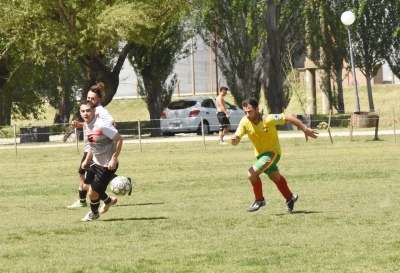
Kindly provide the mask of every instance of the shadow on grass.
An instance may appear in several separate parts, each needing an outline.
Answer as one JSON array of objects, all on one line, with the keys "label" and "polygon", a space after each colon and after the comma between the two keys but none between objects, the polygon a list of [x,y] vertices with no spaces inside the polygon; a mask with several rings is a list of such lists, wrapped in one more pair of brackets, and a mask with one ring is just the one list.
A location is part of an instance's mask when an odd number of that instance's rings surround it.
[{"label": "shadow on grass", "polygon": [[[299,210],[291,212],[290,214],[312,214],[321,213],[323,212],[315,211],[306,211]],[[289,213],[282,213],[278,214],[275,214],[275,216],[281,216],[288,215]]]},{"label": "shadow on grass", "polygon": [[162,203],[161,202],[157,203],[148,203],[132,204],[121,204],[121,205],[119,204],[115,205],[119,207],[119,206],[123,207],[121,206],[141,206],[156,205],[163,205],[166,203]]},{"label": "shadow on grass", "polygon": [[137,218],[120,218],[106,219],[101,221],[111,221],[109,222],[118,221],[146,221],[161,220],[165,220],[169,218],[163,217],[141,217]]}]

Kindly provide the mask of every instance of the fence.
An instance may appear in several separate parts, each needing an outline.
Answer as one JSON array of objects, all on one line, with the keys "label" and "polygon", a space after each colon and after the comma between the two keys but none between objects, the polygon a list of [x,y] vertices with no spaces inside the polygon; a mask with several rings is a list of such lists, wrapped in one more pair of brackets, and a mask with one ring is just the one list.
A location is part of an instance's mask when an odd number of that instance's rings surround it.
[{"label": "fence", "polygon": [[[76,146],[79,154],[79,146],[82,145],[82,133],[81,129],[73,130],[71,135],[66,138],[66,128],[69,128],[69,124],[62,124],[52,125],[46,124],[31,126],[26,126],[15,124],[11,126],[0,127],[0,149],[10,148],[14,148],[17,154],[17,149],[34,145],[46,147],[46,143],[64,145]],[[356,128],[354,133],[353,131],[356,126],[351,124],[351,113],[330,116],[326,115],[296,115],[301,121],[309,127],[320,129],[320,136],[330,136],[332,141],[331,128],[338,130],[335,136],[350,136],[359,134],[356,130],[369,134],[373,134],[373,129],[365,128]],[[151,137],[153,131],[159,131],[161,127],[151,128],[151,120],[137,120],[135,121],[127,121],[117,122],[117,128],[119,132],[125,140],[139,144],[139,149],[142,150],[141,146],[142,142],[169,142],[177,140],[177,138],[171,137]],[[379,111],[379,126],[380,130],[377,134],[392,134],[396,142],[396,136],[399,132],[396,129],[396,125],[399,121],[395,114],[395,108],[390,115],[390,111]],[[188,138],[183,141],[202,141],[206,149],[206,140],[218,140],[218,135],[205,135],[202,129],[202,134],[198,136],[194,134],[178,134]],[[298,130],[290,124],[277,129],[287,131]],[[293,137],[302,136],[302,134],[292,134]],[[328,134],[324,134],[323,130],[328,130]],[[182,141],[182,136],[178,140]]]}]

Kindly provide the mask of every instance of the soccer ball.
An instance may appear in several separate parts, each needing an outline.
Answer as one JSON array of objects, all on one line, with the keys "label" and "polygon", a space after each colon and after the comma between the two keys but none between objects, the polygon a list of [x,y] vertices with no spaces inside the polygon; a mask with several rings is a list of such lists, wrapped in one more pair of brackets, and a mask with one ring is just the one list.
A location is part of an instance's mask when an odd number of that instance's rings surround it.
[{"label": "soccer ball", "polygon": [[131,179],[123,176],[116,176],[111,182],[111,183],[110,187],[112,192],[116,195],[124,196],[127,192],[129,196],[130,194],[131,196],[132,188]]}]

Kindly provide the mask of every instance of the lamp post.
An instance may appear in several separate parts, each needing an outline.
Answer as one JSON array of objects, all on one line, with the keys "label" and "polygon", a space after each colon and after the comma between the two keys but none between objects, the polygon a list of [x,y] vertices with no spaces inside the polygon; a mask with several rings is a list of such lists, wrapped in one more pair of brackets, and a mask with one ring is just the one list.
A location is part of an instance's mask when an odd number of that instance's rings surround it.
[{"label": "lamp post", "polygon": [[355,99],[356,101],[357,112],[360,112],[359,98],[358,93],[357,83],[355,69],[353,58],[353,49],[351,39],[350,30],[350,26],[354,23],[355,19],[355,14],[351,11],[345,11],[341,16],[341,20],[343,24],[347,26],[349,43],[350,49],[350,54],[352,70],[354,82]]}]

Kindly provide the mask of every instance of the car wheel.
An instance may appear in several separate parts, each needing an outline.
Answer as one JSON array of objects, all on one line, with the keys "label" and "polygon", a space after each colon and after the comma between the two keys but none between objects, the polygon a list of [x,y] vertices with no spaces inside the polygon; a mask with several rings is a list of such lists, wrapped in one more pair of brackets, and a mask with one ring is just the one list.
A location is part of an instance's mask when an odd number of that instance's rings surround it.
[{"label": "car wheel", "polygon": [[[204,129],[204,135],[206,135],[210,134],[210,129],[209,125],[207,121],[203,121],[204,127],[203,125]],[[198,134],[196,135],[202,135],[201,122],[199,125],[196,133]]]}]

